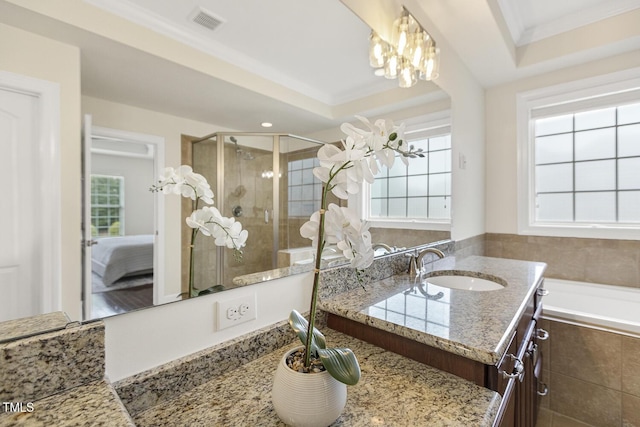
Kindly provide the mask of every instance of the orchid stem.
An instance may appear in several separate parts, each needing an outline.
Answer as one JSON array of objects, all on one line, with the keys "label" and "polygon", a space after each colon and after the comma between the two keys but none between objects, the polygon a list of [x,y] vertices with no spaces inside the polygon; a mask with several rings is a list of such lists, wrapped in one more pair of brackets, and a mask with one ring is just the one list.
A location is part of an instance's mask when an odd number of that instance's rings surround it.
[{"label": "orchid stem", "polygon": [[322,192],[321,206],[319,222],[319,235],[318,244],[316,250],[314,277],[311,302],[308,326],[304,357],[304,367],[307,368],[310,366],[311,356],[311,350],[313,339],[313,334],[316,318],[316,311],[320,278],[320,271],[322,259],[322,253],[324,249],[324,237],[325,215],[327,191],[328,191],[327,185],[324,185]]},{"label": "orchid stem", "polygon": [[[192,229],[191,237],[189,254],[190,258],[189,263],[189,288],[188,293],[189,299],[198,295],[195,293],[194,278],[194,253],[195,239],[198,231],[197,227]],[[197,197],[192,203],[192,211],[198,210],[199,199],[201,198]]]},{"label": "orchid stem", "polygon": [[189,297],[193,297],[197,296],[195,292],[194,281],[194,250],[195,240],[197,233],[198,229],[194,228],[191,235],[190,249],[189,276],[189,294],[188,292]]}]

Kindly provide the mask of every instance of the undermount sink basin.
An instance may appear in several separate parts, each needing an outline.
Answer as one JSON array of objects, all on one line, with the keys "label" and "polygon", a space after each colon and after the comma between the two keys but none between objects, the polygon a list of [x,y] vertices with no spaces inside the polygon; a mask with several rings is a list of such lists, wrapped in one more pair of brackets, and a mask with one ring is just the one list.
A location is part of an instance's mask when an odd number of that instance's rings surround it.
[{"label": "undermount sink basin", "polygon": [[486,291],[499,290],[504,288],[504,285],[495,281],[487,279],[472,276],[460,275],[437,275],[425,279],[426,283],[442,287],[462,290],[477,291]]}]

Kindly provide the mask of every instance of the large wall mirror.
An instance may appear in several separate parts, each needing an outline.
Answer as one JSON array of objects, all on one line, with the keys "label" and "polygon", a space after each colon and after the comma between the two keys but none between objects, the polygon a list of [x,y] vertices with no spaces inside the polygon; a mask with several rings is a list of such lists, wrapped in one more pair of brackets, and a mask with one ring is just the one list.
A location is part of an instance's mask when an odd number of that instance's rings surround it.
[{"label": "large wall mirror", "polygon": [[[311,175],[318,144],[339,142],[339,125],[359,114],[370,118],[387,117],[399,122],[407,120],[411,130],[406,138],[424,142],[439,164],[439,177],[430,177],[427,162],[411,171],[413,179],[396,170],[384,178],[386,187],[370,187],[368,196],[380,199],[383,190],[389,200],[401,194],[409,200],[396,222],[404,222],[402,229],[378,220],[372,228],[373,241],[399,247],[408,247],[449,238],[444,212],[439,227],[412,227],[401,219],[420,206],[447,211],[451,201],[451,139],[447,148],[437,139],[450,132],[450,123],[443,119],[450,108],[449,96],[431,82],[420,82],[411,89],[398,89],[397,82],[374,76],[367,61],[369,28],[340,2],[323,2],[302,7],[294,0],[279,9],[258,2],[209,0],[206,6],[227,19],[216,34],[204,34],[187,22],[184,30],[208,47],[184,54],[186,65],[178,61],[180,55],[158,46],[146,51],[122,29],[118,41],[57,19],[8,7],[3,22],[63,43],[79,47],[81,62],[82,114],[92,114],[93,124],[103,131],[142,134],[164,138],[164,167],[192,163],[195,170],[207,177],[226,216],[235,216],[251,233],[243,264],[234,264],[231,254],[221,253],[205,241],[198,242],[199,288],[216,292],[255,282],[257,274],[264,273],[262,280],[269,279],[271,271],[288,267],[293,274],[309,264],[309,242],[300,238],[298,229],[313,211],[314,197],[319,190]],[[106,279],[112,285],[124,279],[134,286],[111,287],[103,282],[99,293],[85,285],[85,299],[100,293],[102,307],[112,305],[112,310],[95,310],[84,319],[97,318],[182,299],[186,274],[183,224],[185,216],[181,201],[163,197],[164,206],[140,188],[151,188],[158,176],[140,175],[153,166],[133,167],[139,174],[129,176],[124,164],[149,161],[154,144],[129,143],[109,135],[94,143],[96,191],[107,190],[106,199],[135,181],[139,195],[124,203],[124,212],[145,214],[147,219],[111,217],[109,206],[96,206],[96,236],[103,238],[145,235],[153,238],[152,254],[164,253],[163,273],[152,260],[151,267],[129,272],[115,280]],[[210,45],[235,52],[244,62],[227,55],[227,60],[247,75],[244,81],[212,76],[188,63],[191,57],[201,58]],[[141,10],[157,16],[178,16],[181,1],[166,7],[148,1],[133,0]],[[93,0],[82,5],[97,14],[118,14],[117,10],[106,11],[113,2]],[[140,303],[132,303],[127,291],[142,291],[153,279]],[[268,134],[258,125],[265,118],[275,122]],[[414,193],[415,185],[433,190],[430,194]],[[162,295],[154,295],[156,283],[164,281]],[[381,201],[368,212],[381,215]],[[268,54],[263,45],[283,47]],[[158,227],[157,218],[164,215],[166,225]],[[215,60],[210,69],[225,69]],[[330,35],[326,30],[326,22],[333,22]],[[260,34],[260,38],[242,38],[249,34]],[[180,10],[179,15],[189,15],[192,10]]]}]

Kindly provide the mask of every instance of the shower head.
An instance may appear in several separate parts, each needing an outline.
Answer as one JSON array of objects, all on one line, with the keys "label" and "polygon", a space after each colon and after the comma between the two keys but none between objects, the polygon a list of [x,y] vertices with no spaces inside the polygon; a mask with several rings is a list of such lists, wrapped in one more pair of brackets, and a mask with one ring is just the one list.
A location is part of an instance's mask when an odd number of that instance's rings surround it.
[{"label": "shower head", "polygon": [[253,160],[254,156],[251,152],[240,147],[238,144],[237,138],[234,136],[229,136],[229,141],[230,141],[235,145],[237,157],[244,160]]}]

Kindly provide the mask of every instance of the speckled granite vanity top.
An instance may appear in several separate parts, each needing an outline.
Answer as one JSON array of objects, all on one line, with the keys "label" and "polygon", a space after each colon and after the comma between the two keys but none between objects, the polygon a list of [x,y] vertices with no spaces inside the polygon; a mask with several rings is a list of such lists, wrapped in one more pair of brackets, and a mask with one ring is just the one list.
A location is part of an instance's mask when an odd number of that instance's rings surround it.
[{"label": "speckled granite vanity top", "polygon": [[[0,426],[65,426],[78,425],[113,426],[134,426],[133,422],[111,384],[105,378],[104,323],[99,321],[83,325],[78,324],[67,328],[26,337],[0,344]],[[51,325],[51,315],[43,315],[19,321],[37,325],[40,318],[46,329]],[[66,315],[60,319],[66,323]]]},{"label": "speckled granite vanity top", "polygon": [[58,426],[93,426],[136,427],[111,385],[106,380],[99,380],[32,402],[32,410],[27,410],[26,404],[22,407],[24,411],[13,413],[0,413],[0,426],[6,427],[15,426],[47,427]]},{"label": "speckled granite vanity top", "polygon": [[[357,385],[349,387],[347,405],[343,413],[333,426],[370,426],[374,425],[397,426],[491,426],[502,398],[498,394],[455,376],[411,360],[339,333],[325,329],[328,342],[336,346],[348,346],[357,354],[362,370],[362,379]],[[181,394],[173,399],[151,407],[133,417],[137,426],[179,425],[184,426],[208,425],[215,426],[282,426],[271,404],[271,391],[274,373],[278,362],[289,345],[265,355]]]},{"label": "speckled granite vanity top", "polygon": [[58,311],[45,314],[7,321],[0,322],[0,342],[55,330],[64,329],[70,321],[67,315],[63,312]]},{"label": "speckled granite vanity top", "polygon": [[[473,291],[421,285],[422,281],[406,274],[400,274],[365,285],[366,290],[360,287],[322,299],[321,306],[325,311],[366,324],[487,364],[496,364],[506,348],[510,335],[515,329],[517,320],[524,311],[526,302],[543,276],[547,264],[514,260],[474,256],[458,260],[452,256],[427,264],[428,274],[436,274],[440,270],[468,272],[476,272],[478,276],[493,276],[503,281],[504,288],[491,291]],[[440,299],[428,299],[421,291],[430,294],[444,293]]]}]

